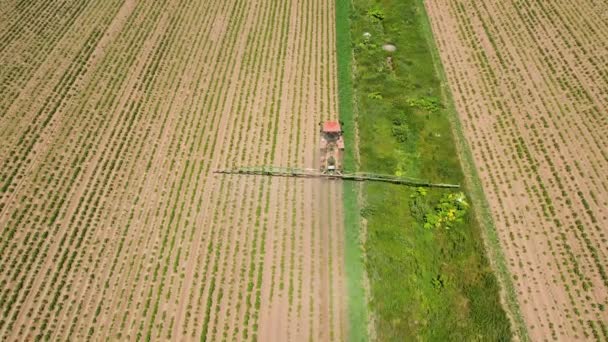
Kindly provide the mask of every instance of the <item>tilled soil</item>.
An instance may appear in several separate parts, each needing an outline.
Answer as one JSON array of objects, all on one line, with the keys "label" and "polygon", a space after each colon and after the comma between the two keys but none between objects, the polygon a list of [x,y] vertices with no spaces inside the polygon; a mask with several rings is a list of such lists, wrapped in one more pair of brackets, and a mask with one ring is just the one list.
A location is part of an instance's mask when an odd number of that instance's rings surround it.
[{"label": "tilled soil", "polygon": [[516,289],[521,310],[532,340],[554,339],[561,340],[608,339],[608,292],[606,236],[608,232],[608,107],[608,75],[605,67],[608,57],[608,24],[604,14],[608,12],[608,3],[588,0],[575,1],[475,1],[461,0],[437,1],[427,0],[426,5],[465,135],[473,155]]},{"label": "tilled soil", "polygon": [[[315,168],[319,121],[337,118],[334,6],[323,1],[211,1],[165,0],[151,2],[123,1],[68,0],[1,5],[0,16],[11,20],[0,24],[0,61],[9,67],[0,70],[0,167],[0,334],[3,340],[65,339],[120,340],[346,340],[346,326],[341,183],[298,179],[216,175],[214,169],[266,165]],[[22,28],[30,24],[38,35]],[[14,11],[19,21],[5,14]]]}]

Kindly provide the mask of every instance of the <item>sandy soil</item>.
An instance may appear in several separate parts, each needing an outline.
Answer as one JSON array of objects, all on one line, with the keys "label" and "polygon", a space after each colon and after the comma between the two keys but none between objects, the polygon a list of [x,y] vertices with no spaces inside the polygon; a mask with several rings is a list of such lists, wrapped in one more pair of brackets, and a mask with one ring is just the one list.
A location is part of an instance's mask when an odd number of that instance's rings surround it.
[{"label": "sandy soil", "polygon": [[608,281],[606,277],[608,254],[605,246],[608,229],[608,120],[606,115],[608,104],[605,64],[608,57],[608,24],[600,16],[608,11],[606,3],[585,0],[574,2],[467,1],[463,0],[439,1],[427,0],[426,5],[464,131],[475,160],[516,289],[521,310],[532,340],[556,339],[563,340],[608,339]]},{"label": "sandy soil", "polygon": [[[89,1],[80,10],[72,9],[70,1],[53,5],[27,4],[20,16],[42,15],[30,25],[43,25],[57,10],[71,9],[75,19],[43,32],[50,41],[31,56],[37,58],[10,77],[0,74],[9,95],[1,100],[0,185],[0,271],[0,334],[3,340],[32,340],[37,337],[55,340],[263,340],[346,340],[343,256],[342,190],[340,183],[246,176],[218,176],[212,170],[240,166],[273,165],[315,168],[319,121],[337,118],[333,6],[321,1],[204,1],[166,0],[153,2]],[[17,20],[0,24],[0,37],[8,37],[0,60],[17,64],[19,50],[34,41],[29,30],[14,36],[6,32]],[[0,17],[10,18],[16,6],[7,3],[0,11]]]}]

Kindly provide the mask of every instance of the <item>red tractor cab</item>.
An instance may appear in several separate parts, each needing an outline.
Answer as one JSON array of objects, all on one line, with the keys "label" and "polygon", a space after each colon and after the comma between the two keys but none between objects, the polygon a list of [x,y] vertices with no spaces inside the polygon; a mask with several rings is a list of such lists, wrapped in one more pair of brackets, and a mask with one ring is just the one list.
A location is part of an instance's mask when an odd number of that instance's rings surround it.
[{"label": "red tractor cab", "polygon": [[343,171],[343,162],[344,146],[343,133],[340,122],[336,121],[327,121],[320,124],[320,171],[325,174],[341,174]]}]

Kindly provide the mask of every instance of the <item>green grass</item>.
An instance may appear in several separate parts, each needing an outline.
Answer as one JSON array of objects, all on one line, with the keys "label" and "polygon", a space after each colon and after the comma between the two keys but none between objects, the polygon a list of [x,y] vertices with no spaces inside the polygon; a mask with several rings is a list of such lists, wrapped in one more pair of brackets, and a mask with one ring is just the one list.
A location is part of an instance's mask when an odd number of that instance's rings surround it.
[{"label": "green grass", "polygon": [[[482,206],[484,227],[491,222],[481,190],[474,174],[464,177],[456,144],[463,144],[462,136],[453,137],[451,125],[457,121],[452,103],[445,103],[441,87],[441,69],[435,64],[437,60],[421,0],[337,0],[337,36],[340,115],[345,124],[347,146],[353,146],[354,123],[359,128],[360,170],[408,176],[439,182],[467,184],[465,191],[474,207]],[[510,324],[499,300],[499,286],[484,252],[482,234],[489,234],[493,261],[499,249],[491,228],[482,231],[475,215],[469,212],[462,223],[450,230],[423,228],[425,216],[448,190],[430,189],[427,196],[415,203],[412,199],[415,189],[401,186],[369,183],[364,188],[365,206],[359,211],[367,220],[366,265],[371,285],[371,299],[369,305],[376,322],[376,337],[380,340],[408,341],[417,339],[437,341],[452,340],[509,340],[511,336]],[[365,339],[363,319],[357,303],[354,297],[363,293],[360,284],[350,285],[363,275],[351,264],[361,259],[360,250],[350,251],[358,239],[356,188],[346,185],[345,194],[347,238],[353,246],[347,246],[347,273],[349,277],[349,309],[351,330],[350,337]],[[347,169],[357,169],[357,164],[351,150],[344,161]],[[381,49],[384,43],[396,44],[397,51],[389,54]],[[463,161],[468,172],[472,164],[470,159]],[[387,61],[389,55],[392,59],[392,71]],[[372,36],[364,39],[364,31]],[[351,63],[354,51],[354,70]]]},{"label": "green grass", "polygon": [[[357,186],[353,183],[345,182],[343,189],[344,195],[345,255],[345,269],[347,281],[348,331],[348,341],[367,341],[367,324],[368,320],[367,305],[363,286],[364,274],[364,265],[362,251],[359,218],[359,210]],[[350,1],[336,1],[336,42],[338,65],[338,89],[339,115],[343,123],[343,128],[347,133],[344,138],[346,146],[355,146],[354,132],[355,128],[355,120],[353,108],[352,65],[352,58],[349,15],[350,9]],[[357,164],[353,148],[346,150],[344,161],[345,168],[351,170],[357,169]]]}]

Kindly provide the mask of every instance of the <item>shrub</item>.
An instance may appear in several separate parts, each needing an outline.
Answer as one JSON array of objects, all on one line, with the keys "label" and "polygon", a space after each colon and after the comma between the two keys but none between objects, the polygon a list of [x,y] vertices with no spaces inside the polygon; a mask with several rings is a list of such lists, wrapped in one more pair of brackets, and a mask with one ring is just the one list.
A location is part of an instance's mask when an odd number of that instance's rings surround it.
[{"label": "shrub", "polygon": [[439,99],[432,97],[420,97],[416,98],[411,98],[406,101],[410,107],[418,108],[432,113],[439,111],[442,107],[441,101]]},{"label": "shrub", "polygon": [[380,7],[376,6],[377,7],[370,8],[367,12],[367,16],[373,20],[378,22],[384,20],[385,18],[385,14],[383,10]]},{"label": "shrub", "polygon": [[407,124],[403,123],[399,123],[398,125],[393,125],[391,129],[391,132],[393,136],[398,142],[403,143],[407,142],[409,137],[409,128]]},{"label": "shrub", "polygon": [[383,98],[382,95],[378,92],[372,92],[367,95],[369,99],[380,100],[384,99]]},{"label": "shrub", "polygon": [[450,193],[443,196],[439,203],[435,208],[434,212],[429,213],[425,217],[424,227],[428,229],[445,227],[443,228],[448,229],[453,228],[455,224],[463,222],[463,219],[467,212],[469,205],[466,200],[464,193],[461,192],[457,193]]}]

